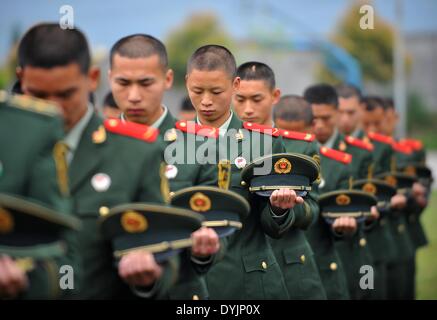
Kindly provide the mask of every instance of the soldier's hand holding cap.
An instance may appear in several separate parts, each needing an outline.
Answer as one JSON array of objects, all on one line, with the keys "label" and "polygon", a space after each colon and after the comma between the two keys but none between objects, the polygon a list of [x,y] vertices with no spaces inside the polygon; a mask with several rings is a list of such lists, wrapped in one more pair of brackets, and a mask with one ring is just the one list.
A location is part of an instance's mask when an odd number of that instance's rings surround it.
[{"label": "soldier's hand holding cap", "polygon": [[400,194],[397,194],[393,196],[390,201],[390,205],[392,209],[401,209],[405,208],[406,204],[407,204],[407,200],[405,196]]},{"label": "soldier's hand holding cap", "polygon": [[220,248],[220,243],[219,238],[217,234],[214,229],[206,227],[202,227],[199,229],[192,233],[191,237],[193,241],[193,245],[191,249],[192,255],[196,257],[203,258],[210,256],[217,253]]},{"label": "soldier's hand holding cap", "polygon": [[8,299],[17,297],[18,295],[28,287],[28,279],[26,273],[20,269],[16,263],[10,257],[6,256],[0,256],[0,298],[4,298]]},{"label": "soldier's hand holding cap", "polygon": [[297,204],[301,204],[305,201],[302,197],[298,196],[297,195],[295,191],[290,189],[281,189],[273,191],[270,197],[270,203],[272,207],[272,209],[277,208],[284,209],[282,210],[287,210],[292,208]]},{"label": "soldier's hand holding cap", "polygon": [[127,283],[134,286],[141,286],[143,287],[150,286],[161,277],[163,271],[161,266],[155,261],[153,254],[144,250],[137,250],[124,255],[121,259],[119,263],[118,268],[119,276]]},{"label": "soldier's hand holding cap", "polygon": [[355,218],[345,216],[345,217],[336,218],[332,225],[333,230],[337,233],[350,235],[355,233],[357,229],[357,222]]}]

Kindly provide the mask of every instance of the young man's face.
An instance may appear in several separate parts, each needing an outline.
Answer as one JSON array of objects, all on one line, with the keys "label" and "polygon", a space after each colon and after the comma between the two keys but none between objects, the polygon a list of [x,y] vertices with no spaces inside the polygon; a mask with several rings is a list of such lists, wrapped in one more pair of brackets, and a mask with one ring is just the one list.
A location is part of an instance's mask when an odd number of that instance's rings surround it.
[{"label": "young man's face", "polygon": [[280,118],[276,118],[275,123],[275,127],[286,130],[290,131],[303,132],[312,132],[311,127],[307,126],[304,120],[284,120]]},{"label": "young man's face", "polygon": [[44,68],[29,66],[25,66],[24,69],[17,69],[17,75],[21,82],[23,93],[35,97],[52,101],[58,104],[61,108],[64,120],[64,125],[67,132],[81,119],[86,112],[89,101],[89,94],[97,88],[99,76],[99,70],[95,68],[91,68],[88,74],[82,74],[80,67],[77,63],[70,63],[69,65],[50,68]]},{"label": "young man's face", "polygon": [[171,88],[173,81],[173,71],[169,69],[165,71],[162,66],[158,55],[142,58],[128,58],[115,54],[113,58],[111,70],[109,72],[109,77],[112,93],[117,104],[128,120],[134,122],[151,125],[158,119],[162,112],[162,102],[165,91]]},{"label": "young man's face", "polygon": [[394,109],[390,108],[385,111],[385,118],[386,122],[384,126],[385,134],[391,136],[395,134],[396,128],[398,121],[398,115],[396,111]]},{"label": "young man's face", "polygon": [[261,80],[241,80],[239,89],[238,89],[233,97],[233,102],[234,110],[239,118],[245,121],[257,123],[270,126],[272,125],[272,107],[280,100],[280,90],[276,88],[271,89],[265,81]]},{"label": "young man's face", "polygon": [[338,127],[341,132],[347,135],[351,134],[358,128],[360,121],[361,115],[361,111],[360,102],[358,97],[354,96],[349,98],[345,98],[339,97],[338,118]]},{"label": "young man's face", "polygon": [[234,92],[239,88],[240,80],[238,77],[233,79],[223,70],[205,71],[194,69],[186,76],[186,85],[190,99],[202,124],[218,127],[222,125],[229,117],[231,103]]},{"label": "young man's face", "polygon": [[385,128],[384,128],[386,124],[385,115],[384,109],[381,107],[377,107],[371,111],[365,110],[363,112],[363,117],[362,121],[363,129],[364,129],[366,133],[373,132],[375,133],[386,134]]},{"label": "young man's face", "polygon": [[335,106],[327,104],[311,104],[313,116],[312,132],[320,143],[326,143],[333,134],[337,123],[337,111]]}]

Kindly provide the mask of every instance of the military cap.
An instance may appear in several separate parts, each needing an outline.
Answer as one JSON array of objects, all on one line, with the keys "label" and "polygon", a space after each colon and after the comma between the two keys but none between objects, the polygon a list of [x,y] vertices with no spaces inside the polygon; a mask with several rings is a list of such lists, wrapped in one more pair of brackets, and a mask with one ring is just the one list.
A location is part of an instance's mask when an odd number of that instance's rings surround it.
[{"label": "military cap", "polygon": [[[281,188],[294,189],[299,196],[305,196],[312,188],[312,184],[317,178],[319,174],[320,168],[319,164],[312,158],[305,155],[294,153],[282,153],[261,157],[254,160],[242,170],[241,174],[242,180],[241,184],[248,187],[250,192],[256,193],[258,196],[269,197],[273,191]],[[256,169],[261,171],[265,164],[271,166],[269,172],[264,175],[257,175]]]},{"label": "military cap", "polygon": [[196,186],[179,190],[172,195],[171,200],[172,205],[189,209],[199,213],[203,215],[205,219],[202,224],[204,226],[214,228],[220,237],[224,237],[229,235],[236,230],[242,228],[242,221],[248,216],[250,209],[250,205],[243,197],[236,193],[228,190],[207,186]]},{"label": "military cap", "polygon": [[408,164],[405,164],[398,167],[398,170],[403,173],[409,175],[417,177],[418,180],[426,185],[428,185],[433,181],[432,172],[427,166],[421,163],[412,163]]},{"label": "military cap", "polygon": [[383,180],[397,189],[399,193],[400,192],[403,193],[407,191],[407,189],[411,189],[414,183],[418,181],[417,177],[408,174],[396,172],[385,172],[375,176],[375,178]]},{"label": "military cap", "polygon": [[357,180],[353,182],[353,189],[360,190],[367,192],[373,195],[377,198],[378,202],[378,209],[383,210],[388,210],[390,206],[390,200],[396,193],[396,188],[386,182],[382,180],[374,179],[363,179],[361,180]]},{"label": "military cap", "polygon": [[100,209],[100,217],[99,221],[101,230],[104,238],[112,243],[114,258],[120,258],[126,254],[135,250],[142,249],[146,250],[154,254],[157,261],[160,262],[164,261],[184,248],[190,247],[192,244],[190,237],[192,232],[200,228],[203,217],[200,215],[191,211],[164,205],[141,203],[130,203],[116,206],[110,209],[104,207]]},{"label": "military cap", "polygon": [[62,213],[56,212],[39,204],[19,196],[2,193],[0,195],[0,253],[6,254],[15,257],[44,258],[57,256],[63,254],[66,248],[61,238],[61,232],[68,230],[78,230],[81,225],[80,220]]},{"label": "military cap", "polygon": [[371,211],[371,207],[377,205],[377,198],[367,192],[355,190],[338,190],[336,191],[328,192],[320,196],[319,203],[321,214],[327,221],[328,223],[332,223],[335,219],[343,216],[356,218],[358,221],[366,219],[366,217],[370,216]]}]

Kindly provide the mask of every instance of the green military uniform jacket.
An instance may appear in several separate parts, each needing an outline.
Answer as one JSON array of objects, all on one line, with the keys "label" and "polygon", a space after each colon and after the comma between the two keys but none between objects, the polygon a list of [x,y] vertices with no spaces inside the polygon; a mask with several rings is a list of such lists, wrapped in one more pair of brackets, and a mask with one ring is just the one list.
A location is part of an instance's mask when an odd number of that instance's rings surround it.
[{"label": "green military uniform jacket", "polygon": [[[63,214],[71,214],[69,202],[67,197],[68,187],[65,180],[66,172],[57,171],[56,166],[62,164],[55,162],[53,154],[55,144],[62,138],[63,134],[62,120],[56,111],[56,107],[40,100],[22,96],[8,97],[5,92],[0,92],[0,192],[24,197],[29,200],[51,208]],[[63,265],[69,265],[73,267],[76,279],[80,279],[80,266],[77,262],[77,239],[73,231],[65,233],[64,238],[67,243],[65,255],[58,258],[48,259],[35,262],[35,268],[27,273],[29,280],[29,287],[20,297],[26,299],[58,299],[69,295],[70,290],[61,290],[59,286],[60,273],[59,268]]]},{"label": "green military uniform jacket", "polygon": [[[307,211],[309,224],[305,225],[302,229],[292,227],[282,238],[278,239],[269,238],[271,245],[284,276],[290,299],[326,299],[327,296],[316,264],[317,258],[313,256],[317,249],[311,246],[305,235],[305,229],[313,230],[314,220],[317,225],[319,210],[317,202],[318,196],[317,186],[314,183],[313,190],[306,196],[304,206]],[[286,134],[283,138],[284,147],[287,152],[298,153],[306,155],[318,160],[318,147],[316,143],[310,140],[306,141],[293,138]]]},{"label": "green military uniform jacket", "polygon": [[[163,203],[160,185],[161,178],[159,174],[162,161],[163,145],[161,139],[151,144],[138,139],[114,133],[104,130],[102,119],[93,114],[85,128],[70,165],[69,172],[71,194],[74,202],[74,212],[81,219],[83,226],[79,236],[79,244],[84,272],[82,289],[77,297],[83,299],[105,299],[118,298],[125,299],[133,296],[131,290],[119,277],[110,244],[102,238],[97,221],[102,207],[111,207],[121,204],[137,202]],[[177,264],[171,261],[164,269],[164,274],[156,290],[157,295],[166,291],[175,280],[177,270],[173,270]],[[96,175],[103,176],[106,184],[96,184]],[[97,140],[95,136],[99,131],[101,136]]]},{"label": "green military uniform jacket", "polygon": [[[251,211],[249,215],[243,222],[243,228],[229,237],[227,249],[223,260],[212,266],[206,276],[210,299],[288,299],[288,291],[280,267],[266,235],[274,238],[278,238],[284,235],[292,225],[305,226],[310,224],[311,219],[305,212],[303,206],[295,207],[280,218],[273,218],[268,199],[262,199],[249,193],[247,185],[242,185],[240,174],[242,168],[238,168],[235,164],[235,158],[244,156],[247,164],[259,156],[280,153],[285,151],[280,139],[268,137],[243,128],[243,123],[233,114],[228,129],[228,138],[219,140],[219,144],[223,147],[224,141],[228,142],[226,151],[231,164],[231,184],[230,189],[238,193],[247,199],[251,205]],[[232,154],[231,150],[232,143],[237,146],[238,151]],[[252,142],[261,136],[259,144],[254,145]],[[252,145],[250,149],[243,153],[243,147]],[[259,146],[260,154],[252,147]],[[223,159],[225,155],[221,154],[218,158]]]},{"label": "green military uniform jacket", "polygon": [[[195,134],[186,133],[175,129],[176,120],[168,109],[167,113],[159,127],[160,135],[167,145],[180,143],[184,151],[184,163],[173,164],[173,169],[178,174],[169,177],[170,189],[172,193],[184,188],[199,185],[217,186],[217,167],[213,164],[204,164],[200,165],[197,161],[191,164],[187,163],[186,158],[188,153],[187,148],[188,135],[195,139]],[[200,265],[192,261],[190,251],[186,250],[183,252],[180,266],[179,281],[168,291],[168,298],[177,300],[198,299],[204,300],[209,298],[208,292],[203,274],[208,271],[209,267],[223,256],[225,249],[226,241],[222,239],[219,253],[214,256],[212,261],[204,265]],[[195,140],[195,151],[200,144]]]},{"label": "green military uniform jacket", "polygon": [[[345,269],[335,246],[334,237],[331,226],[326,223],[324,219],[320,216],[316,223],[307,231],[307,236],[314,251],[319,271],[328,299],[336,300],[343,299],[349,299],[348,286]],[[349,170],[347,165],[320,153],[321,173],[319,187],[320,194],[340,189],[347,188],[349,176]]]},{"label": "green military uniform jacket", "polygon": [[[374,299],[378,296],[375,294],[376,290],[362,290],[360,287],[360,279],[362,275],[359,272],[362,265],[374,265],[375,260],[373,253],[374,247],[381,247],[379,243],[373,239],[384,237],[384,229],[378,229],[377,222],[371,225],[373,229],[367,233],[364,231],[368,229],[363,223],[359,223],[357,232],[352,236],[339,239],[334,243],[342,260],[345,268],[348,281],[350,299],[357,300]],[[342,134],[338,134],[337,138],[334,142],[333,149],[349,153],[352,157],[352,161],[348,166],[350,177],[355,180],[367,178],[373,162],[372,155],[368,148],[367,143],[357,142],[355,138],[347,137]],[[384,282],[385,278],[380,281]],[[347,184],[346,188],[350,187]]]}]

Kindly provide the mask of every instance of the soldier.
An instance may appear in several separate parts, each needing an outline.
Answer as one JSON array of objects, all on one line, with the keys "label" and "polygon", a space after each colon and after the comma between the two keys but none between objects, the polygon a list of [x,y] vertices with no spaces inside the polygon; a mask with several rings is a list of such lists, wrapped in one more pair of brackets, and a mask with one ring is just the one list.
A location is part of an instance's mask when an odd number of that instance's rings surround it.
[{"label": "soldier", "polygon": [[[403,299],[407,299],[411,300],[415,299],[415,268],[416,253],[419,248],[424,246],[428,243],[426,235],[420,221],[420,216],[427,205],[427,196],[429,193],[425,185],[419,181],[414,183],[410,194],[407,201],[408,206],[405,210],[405,223],[413,248],[413,253],[406,263],[406,282],[404,295],[399,297]],[[418,140],[404,139],[396,142],[393,146],[395,153],[397,167],[405,172],[416,176],[418,175],[417,168],[425,165],[425,157],[422,144]],[[392,99],[385,99],[385,117],[384,134],[394,138],[395,132],[399,118]]]},{"label": "soldier", "polygon": [[[187,145],[189,139],[195,140],[195,136],[187,137],[187,133],[177,132],[175,128],[179,124],[162,101],[165,91],[171,88],[173,81],[173,72],[168,66],[168,59],[165,46],[161,41],[149,35],[141,34],[135,34],[123,38],[117,41],[111,49],[109,79],[114,97],[122,112],[122,119],[150,126],[158,129],[160,136],[168,145],[175,144]],[[169,293],[169,297],[173,299],[189,299],[193,297],[201,299],[208,298],[204,282],[198,273],[204,273],[218,255],[214,257],[220,248],[220,244],[216,232],[210,228],[204,227],[193,233],[193,239],[196,244],[190,252],[186,253],[187,258],[179,285],[175,286]],[[217,185],[217,171],[214,165],[204,164],[197,161],[191,164],[184,161],[182,163],[168,164],[166,170],[166,175],[169,180],[171,193],[195,185]],[[189,152],[196,154],[196,149]],[[189,266],[193,263],[195,270]]]},{"label": "soldier", "polygon": [[[268,238],[284,276],[290,299],[325,299],[326,297],[311,247],[306,238],[303,230],[293,228],[280,239]],[[272,112],[273,107],[280,100],[280,89],[276,87],[274,74],[272,69],[264,63],[256,62],[248,62],[239,66],[237,70],[237,76],[241,78],[240,85],[233,98],[234,111],[240,119],[262,125],[269,128],[273,125]],[[317,158],[318,152],[314,142],[307,138],[307,135],[285,130],[280,132],[287,152],[300,153]],[[305,200],[313,221],[318,220],[318,207],[316,201],[318,195],[317,191],[311,191]],[[305,262],[296,258],[305,256]]]},{"label": "soldier", "polygon": [[144,251],[136,251],[122,257],[115,269],[110,244],[103,239],[98,227],[97,220],[100,214],[106,214],[113,205],[130,202],[143,202],[162,203],[163,199],[159,188],[150,187],[161,180],[159,175],[163,147],[157,138],[157,133],[154,128],[132,124],[125,124],[113,118],[104,122],[94,112],[89,102],[89,95],[97,86],[99,71],[90,66],[90,54],[85,36],[78,29],[62,30],[57,23],[45,23],[34,26],[26,32],[20,43],[18,50],[18,66],[17,73],[24,93],[54,101],[60,105],[63,115],[66,134],[64,141],[68,148],[67,157],[70,186],[74,212],[82,220],[83,228],[79,235],[79,247],[83,269],[83,286],[76,296],[80,298],[105,298],[128,297],[130,293],[129,286],[137,286],[146,287],[147,296],[152,296],[165,291],[170,287],[176,272],[176,260],[161,265],[157,264],[152,254]]},{"label": "soldier", "polygon": [[[10,195],[19,196],[28,201],[43,205],[64,215],[71,215],[71,210],[68,197],[69,193],[65,160],[57,142],[63,137],[62,121],[57,107],[45,101],[22,96],[9,96],[5,91],[0,91],[0,193],[6,193]],[[64,235],[68,245],[66,253],[57,259],[51,258],[37,260],[32,268],[28,269],[20,266],[19,262],[6,255],[2,255],[0,259],[0,298],[47,299],[54,299],[67,296],[70,290],[61,290],[59,286],[60,269],[61,265],[70,265],[75,273],[75,280],[80,280],[80,266],[77,262],[77,240],[73,231]],[[0,224],[2,236],[9,232],[7,227],[8,215],[0,208],[1,213]],[[77,287],[80,282],[76,281]]]},{"label": "soldier", "polygon": [[[392,299],[404,299],[406,292],[406,281],[399,281],[400,277],[404,277],[407,267],[407,262],[413,257],[414,252],[411,240],[405,231],[406,217],[405,210],[407,206],[407,197],[399,192],[391,198],[391,207],[388,213],[387,224],[393,237],[394,251],[391,257],[386,250],[383,254],[387,256],[387,298]],[[393,148],[394,139],[392,137],[385,135],[385,104],[382,98],[372,96],[368,96],[363,99],[363,104],[364,110],[362,122],[363,128],[367,136],[375,147],[373,153],[375,164],[375,171],[387,174],[395,169],[395,151]]]},{"label": "soldier", "polygon": [[[313,249],[320,274],[328,299],[350,299],[345,271],[343,264],[334,245],[335,236],[340,237],[352,234],[356,231],[356,224],[355,219],[347,217],[342,217],[328,222],[320,216],[307,232],[307,236]],[[321,147],[320,152],[314,153],[320,158],[321,170],[318,187],[320,192],[324,193],[338,189],[348,188],[350,155],[324,147]],[[295,129],[295,134],[300,132],[304,133],[312,130],[311,126],[313,122],[311,106],[302,97],[294,95],[288,95],[281,98],[280,102],[274,107],[275,122],[285,126],[288,132]],[[312,135],[315,144],[317,143]]]},{"label": "soldier", "polygon": [[[304,97],[311,105],[314,118],[313,123],[313,132],[322,147],[339,150],[343,152],[349,151],[345,148],[339,148],[339,144],[344,144],[342,134],[337,130],[338,104],[338,97],[335,90],[332,86],[324,84],[320,84],[309,87],[305,90]],[[355,235],[336,242],[336,246],[343,262],[346,271],[351,299],[357,300],[368,299],[374,299],[373,290],[363,290],[360,286],[360,281],[361,275],[359,271],[362,265],[373,265],[373,258],[371,254],[363,228],[364,221],[360,219],[357,231]],[[377,218],[376,208],[373,208],[373,219]],[[326,170],[332,171],[331,167]],[[351,170],[348,175],[352,175]]]},{"label": "soldier", "polygon": [[[197,112],[197,120],[199,124],[210,126],[212,131],[217,133],[218,146],[213,155],[216,161],[220,160],[231,165],[231,174],[230,189],[240,194],[251,203],[251,212],[243,222],[243,228],[229,237],[227,250],[223,260],[213,266],[206,276],[211,299],[287,299],[288,294],[280,268],[265,235],[277,238],[282,236],[292,225],[297,228],[301,228],[311,223],[311,217],[307,216],[302,197],[296,195],[295,191],[284,189],[275,190],[269,197],[264,198],[249,195],[247,182],[241,180],[240,170],[253,160],[261,156],[284,152],[281,140],[272,137],[272,130],[265,130],[252,123],[243,123],[231,110],[232,96],[239,87],[240,79],[236,75],[236,64],[232,53],[226,48],[216,45],[207,45],[196,50],[187,63],[186,86],[191,100]],[[272,169],[265,160],[266,169],[265,175]],[[260,133],[260,131],[269,132],[270,135]],[[228,281],[231,274],[232,280]]]}]

